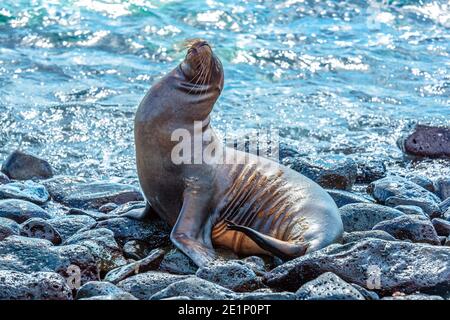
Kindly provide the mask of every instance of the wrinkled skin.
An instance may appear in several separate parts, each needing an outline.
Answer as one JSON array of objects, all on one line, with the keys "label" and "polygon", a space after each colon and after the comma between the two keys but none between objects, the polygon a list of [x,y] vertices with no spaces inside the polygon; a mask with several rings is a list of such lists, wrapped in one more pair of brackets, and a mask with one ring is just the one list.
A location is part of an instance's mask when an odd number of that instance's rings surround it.
[{"label": "wrinkled skin", "polygon": [[[319,249],[341,239],[343,229],[338,210],[330,196],[314,182],[293,170],[267,159],[225,147],[215,134],[210,125],[210,113],[223,88],[224,81],[222,65],[206,41],[196,40],[190,43],[188,52],[183,62],[151,87],[139,106],[135,119],[135,138],[138,175],[142,189],[149,205],[143,213],[134,214],[134,218],[144,218],[155,213],[172,226],[171,241],[198,265],[203,266],[216,258],[214,247],[226,247],[241,255],[268,254],[288,259]],[[208,137],[198,142],[205,148],[215,149],[208,161],[196,158],[195,152],[191,152],[188,163],[174,163],[172,154],[181,141],[172,139],[172,132],[181,128],[194,137],[194,131]],[[220,161],[222,152],[239,160],[232,163]],[[194,121],[201,121],[201,126],[195,127]]]}]

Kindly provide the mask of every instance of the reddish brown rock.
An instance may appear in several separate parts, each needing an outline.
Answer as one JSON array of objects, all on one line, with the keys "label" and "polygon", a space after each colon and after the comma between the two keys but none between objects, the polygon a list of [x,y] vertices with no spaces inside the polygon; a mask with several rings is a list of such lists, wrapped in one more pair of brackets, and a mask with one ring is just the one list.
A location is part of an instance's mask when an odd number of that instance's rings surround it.
[{"label": "reddish brown rock", "polygon": [[399,146],[406,154],[423,157],[436,158],[450,157],[450,127],[436,127],[421,125],[417,125],[412,133],[407,136],[400,139],[399,142]]}]

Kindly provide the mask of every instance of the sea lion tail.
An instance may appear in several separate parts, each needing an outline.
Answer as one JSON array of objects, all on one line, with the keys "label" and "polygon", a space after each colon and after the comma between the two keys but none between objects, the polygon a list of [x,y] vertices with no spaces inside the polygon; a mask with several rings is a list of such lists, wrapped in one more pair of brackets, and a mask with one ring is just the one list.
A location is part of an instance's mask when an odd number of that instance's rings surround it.
[{"label": "sea lion tail", "polygon": [[304,255],[308,247],[308,243],[304,242],[298,242],[294,243],[286,241],[283,241],[267,235],[265,235],[255,230],[248,227],[236,224],[232,221],[226,220],[228,230],[238,231],[243,233],[247,236],[263,249],[284,260],[288,260]]}]

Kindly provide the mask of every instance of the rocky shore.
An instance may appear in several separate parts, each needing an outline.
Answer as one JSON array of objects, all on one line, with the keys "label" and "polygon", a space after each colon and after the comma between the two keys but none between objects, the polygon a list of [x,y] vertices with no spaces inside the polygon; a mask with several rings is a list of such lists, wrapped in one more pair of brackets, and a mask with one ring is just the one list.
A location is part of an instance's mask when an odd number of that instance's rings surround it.
[{"label": "rocky shore", "polygon": [[[313,159],[297,156],[295,150],[284,150],[282,162],[314,180],[328,190],[340,209],[345,231],[342,244],[334,244],[321,250],[287,262],[268,257],[238,257],[228,251],[220,251],[222,258],[214,264],[198,269],[186,256],[171,245],[169,239],[170,228],[161,220],[143,222],[120,217],[121,213],[145,207],[139,187],[107,181],[94,181],[78,177],[57,175],[47,161],[20,151],[13,152],[3,163],[0,175],[0,299],[87,299],[92,300],[179,299],[306,300],[326,299],[369,300],[450,299],[450,176],[438,176],[396,175],[388,171],[382,161],[337,155],[319,159]],[[420,125],[412,134],[399,142],[409,156],[448,157],[450,148],[450,130],[445,128],[432,129]]]}]

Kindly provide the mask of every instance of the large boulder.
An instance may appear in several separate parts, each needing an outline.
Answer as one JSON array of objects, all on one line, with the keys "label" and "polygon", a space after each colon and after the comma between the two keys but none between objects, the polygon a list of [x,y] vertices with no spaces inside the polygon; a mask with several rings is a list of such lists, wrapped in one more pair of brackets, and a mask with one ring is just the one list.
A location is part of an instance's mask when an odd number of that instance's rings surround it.
[{"label": "large boulder", "polygon": [[373,289],[385,294],[400,291],[409,293],[437,287],[450,285],[450,247],[436,246],[398,241],[393,242],[379,239],[368,239],[360,242],[356,242],[345,245],[332,245],[323,249],[292,260],[274,269],[266,275],[265,280],[267,285],[278,289],[294,291],[307,282],[326,272],[332,272],[347,282],[356,284],[368,289]]},{"label": "large boulder", "polygon": [[129,277],[124,280],[119,282],[117,286],[125,291],[130,293],[138,299],[147,300],[156,293],[162,290],[168,286],[173,283],[187,278],[187,276],[178,275],[174,275],[166,273],[153,271],[142,273]]},{"label": "large boulder", "polygon": [[412,132],[407,135],[403,136],[398,140],[398,144],[402,151],[409,155],[421,157],[437,158],[450,157],[450,127],[435,127],[423,125],[417,125]]},{"label": "large boulder", "polygon": [[0,300],[72,300],[72,293],[71,288],[67,285],[66,280],[62,276],[52,272],[35,272],[27,273],[9,270],[0,270]]},{"label": "large boulder", "polygon": [[236,299],[237,295],[232,291],[226,288],[216,284],[197,277],[191,277],[171,284],[161,291],[155,294],[150,298],[153,300],[159,300],[167,298],[181,296],[185,296],[197,300],[225,300]]},{"label": "large boulder", "polygon": [[292,168],[316,182],[324,188],[350,190],[355,182],[357,174],[357,166],[355,161],[350,158],[338,155],[333,155],[319,159],[315,158],[299,158],[299,157],[287,159],[286,164]]},{"label": "large boulder", "polygon": [[52,217],[48,213],[38,206],[30,202],[21,200],[11,199],[7,200],[0,200],[0,217],[7,218],[15,221],[18,223],[22,223],[31,218],[39,218],[48,219]]},{"label": "large boulder", "polygon": [[350,284],[347,283],[336,275],[330,272],[326,272],[317,278],[306,283],[296,291],[296,295],[299,300],[365,300],[364,296],[354,287]]},{"label": "large boulder", "polygon": [[43,185],[36,183],[32,181],[26,181],[22,182],[18,182],[10,183],[4,185],[0,185],[0,199],[18,199],[32,202],[41,205],[47,202],[50,198],[50,196],[46,189]]},{"label": "large boulder", "polygon": [[54,200],[70,207],[85,209],[97,209],[108,203],[123,204],[132,201],[144,200],[139,188],[129,185],[104,181],[99,181],[89,182],[76,178],[64,176],[59,176],[43,181],[43,183]]},{"label": "large boulder", "polygon": [[424,217],[411,215],[405,215],[387,221],[383,221],[374,226],[373,230],[382,230],[401,240],[410,240],[413,242],[430,243],[428,244],[439,245],[441,241],[432,224],[429,219]]},{"label": "large boulder", "polygon": [[16,180],[27,180],[36,178],[39,179],[45,179],[49,178],[53,176],[53,172],[52,168],[48,162],[33,155],[29,154],[16,150],[3,162],[1,170],[4,173],[10,178]]},{"label": "large boulder", "polygon": [[404,178],[396,176],[391,176],[373,182],[368,186],[367,190],[378,202],[394,207],[400,205],[414,205],[420,207],[427,215],[432,216],[440,215],[441,211],[438,205],[441,200],[436,195],[420,186]]},{"label": "large boulder", "polygon": [[73,285],[82,284],[87,281],[98,280],[98,271],[97,264],[94,258],[86,247],[78,245],[54,246],[49,241],[40,239],[23,237],[14,235],[7,238],[0,242],[0,270],[12,270],[26,273],[39,272],[56,272],[69,280],[73,280]]},{"label": "large boulder", "polygon": [[343,206],[339,209],[344,227],[344,231],[348,232],[361,231],[371,230],[376,224],[382,221],[389,220],[406,214],[395,209],[388,207],[376,204],[366,203],[356,203]]}]

